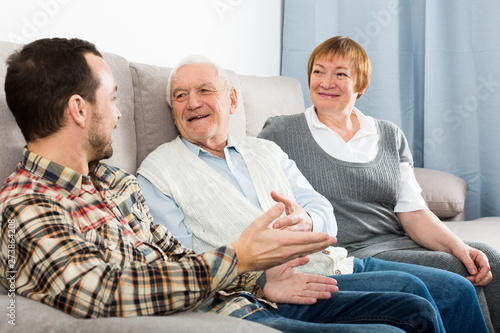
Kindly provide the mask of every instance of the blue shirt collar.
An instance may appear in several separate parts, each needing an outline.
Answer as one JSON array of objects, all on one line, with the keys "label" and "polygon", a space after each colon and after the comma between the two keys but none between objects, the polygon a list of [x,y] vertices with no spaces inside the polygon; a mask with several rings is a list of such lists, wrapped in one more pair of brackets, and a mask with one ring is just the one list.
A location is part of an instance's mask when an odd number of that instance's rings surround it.
[{"label": "blue shirt collar", "polygon": [[[186,145],[188,149],[192,151],[196,156],[199,156],[203,154],[206,154],[213,155],[209,153],[209,152],[202,148],[192,143],[185,139],[185,138],[181,137],[182,142]],[[238,152],[239,152],[235,144],[230,135],[228,135],[227,146],[226,144],[225,150],[233,149]]]}]

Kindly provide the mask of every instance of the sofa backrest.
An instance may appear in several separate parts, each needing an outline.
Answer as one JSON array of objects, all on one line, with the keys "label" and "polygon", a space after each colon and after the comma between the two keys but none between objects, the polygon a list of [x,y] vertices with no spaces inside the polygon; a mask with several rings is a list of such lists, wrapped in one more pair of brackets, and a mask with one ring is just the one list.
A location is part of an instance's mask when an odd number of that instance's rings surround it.
[{"label": "sofa backrest", "polygon": [[[116,103],[122,114],[122,118],[113,134],[114,155],[107,162],[134,174],[142,160],[158,146],[175,138],[179,134],[172,121],[171,111],[166,102],[166,84],[171,68],[137,63],[130,63],[124,58],[115,54],[103,53],[104,59],[110,68],[118,87]],[[235,135],[247,135],[256,136],[260,131],[266,119],[275,115],[299,113],[304,111],[304,102],[300,84],[296,79],[285,77],[262,77],[246,75],[238,75],[231,70],[226,71],[238,94],[238,107],[230,122],[230,134]],[[0,92],[0,178],[1,182],[11,174],[20,160],[22,147],[26,144],[20,131],[7,105],[3,87]],[[0,41],[0,86],[4,86],[6,67],[5,62],[8,56],[22,45]]]},{"label": "sofa backrest", "polygon": [[0,42],[0,84],[2,88],[0,91],[0,177],[2,183],[9,174],[13,172],[20,159],[20,155],[21,149],[25,144],[22,134],[16,123],[14,118],[7,106],[4,87],[6,68],[5,62],[8,56],[16,50],[20,46],[17,44],[6,42]]}]

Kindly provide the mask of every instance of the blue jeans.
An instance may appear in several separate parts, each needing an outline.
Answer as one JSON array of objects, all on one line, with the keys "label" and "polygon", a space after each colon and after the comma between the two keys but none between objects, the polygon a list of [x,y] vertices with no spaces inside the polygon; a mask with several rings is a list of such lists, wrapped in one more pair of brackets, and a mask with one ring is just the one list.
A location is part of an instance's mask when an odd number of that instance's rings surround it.
[{"label": "blue jeans", "polygon": [[304,305],[278,304],[278,309],[270,309],[252,314],[245,319],[259,322],[286,332],[302,331],[319,332],[331,331],[338,332],[356,332],[362,329],[375,328],[374,324],[390,325],[408,332],[444,332],[443,320],[448,332],[487,332],[474,290],[469,281],[455,274],[422,266],[410,265],[384,261],[372,258],[355,259],[354,274],[336,276],[340,291],[327,300],[322,300],[313,305]]},{"label": "blue jeans", "polygon": [[[327,300],[321,300],[312,305],[296,305],[279,303],[277,309],[268,307],[244,318],[286,332],[305,332],[309,333],[316,332],[365,332],[369,330],[385,332],[444,332],[443,327],[439,323],[437,314],[430,302],[419,296],[402,292],[374,292],[340,291]],[[388,279],[389,275],[374,273],[370,274],[375,281]],[[353,276],[365,275],[365,273],[348,275]]]},{"label": "blue jeans", "polygon": [[[422,281],[432,297],[431,303],[440,314],[445,328],[447,332],[488,332],[486,326],[477,297],[474,287],[469,281],[460,275],[443,270],[417,265],[393,262],[372,258],[356,259],[354,261],[354,275],[366,272],[390,272],[389,275],[398,272],[404,272],[412,275]],[[349,278],[345,279],[348,275],[343,276],[336,276],[338,284],[340,290],[350,290],[354,287],[356,291],[386,290],[393,284],[392,277],[385,283],[390,286],[382,286],[380,290],[375,286],[369,280],[364,283],[360,281],[354,285]]]}]

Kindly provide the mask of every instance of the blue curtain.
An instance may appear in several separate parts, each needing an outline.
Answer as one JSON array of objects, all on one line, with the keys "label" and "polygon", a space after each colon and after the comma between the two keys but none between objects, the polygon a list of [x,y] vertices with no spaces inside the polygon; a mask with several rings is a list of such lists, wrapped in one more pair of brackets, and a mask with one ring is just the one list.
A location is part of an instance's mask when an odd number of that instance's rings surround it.
[{"label": "blue curtain", "polygon": [[500,216],[500,0],[416,0],[412,1],[382,0],[284,0],[284,14],[282,64],[281,75],[298,78],[302,85],[306,106],[311,105],[307,83],[306,64],[311,51],[324,40],[337,35],[349,36],[364,47],[372,63],[372,79],[367,92],[355,105],[366,114],[378,118],[392,121],[402,128],[409,142],[416,166],[446,171],[462,178],[470,185],[466,202],[467,218],[471,219],[486,216]]}]

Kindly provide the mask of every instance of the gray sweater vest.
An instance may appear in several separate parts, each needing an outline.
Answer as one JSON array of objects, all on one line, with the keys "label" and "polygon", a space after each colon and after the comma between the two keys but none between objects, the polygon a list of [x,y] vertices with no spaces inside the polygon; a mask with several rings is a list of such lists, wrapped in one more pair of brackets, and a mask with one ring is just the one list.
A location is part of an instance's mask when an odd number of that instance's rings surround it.
[{"label": "gray sweater vest", "polygon": [[330,200],[333,205],[338,226],[338,245],[346,248],[350,255],[358,257],[372,256],[385,250],[411,248],[417,246],[406,235],[393,210],[396,203],[400,185],[400,175],[399,164],[403,161],[412,163],[411,155],[405,138],[401,130],[391,122],[379,120],[375,121],[380,137],[378,154],[373,161],[366,163],[350,163],[333,158],[316,143],[308,127],[304,113],[295,115],[274,117],[267,121],[259,137],[276,142],[291,158],[316,190]]}]

